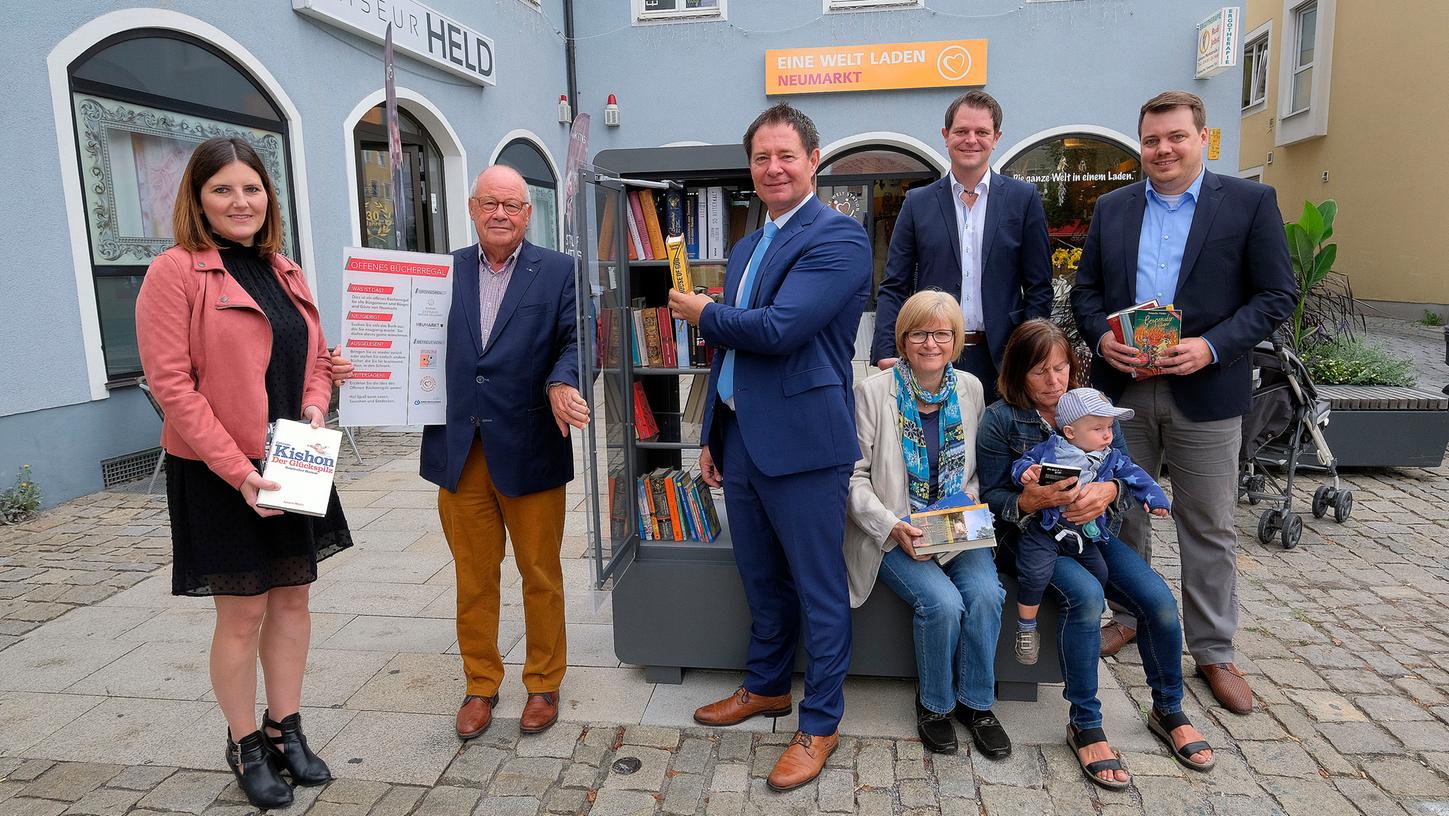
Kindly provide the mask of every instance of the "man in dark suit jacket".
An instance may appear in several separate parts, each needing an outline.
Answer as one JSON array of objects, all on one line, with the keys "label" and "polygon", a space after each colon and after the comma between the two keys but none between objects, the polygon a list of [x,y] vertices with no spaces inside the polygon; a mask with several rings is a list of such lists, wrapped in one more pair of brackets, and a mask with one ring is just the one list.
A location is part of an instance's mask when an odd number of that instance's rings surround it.
[{"label": "man in dark suit jacket", "polygon": [[989,158],[1001,135],[1002,110],[994,98],[978,89],[961,95],[948,106],[942,131],[950,158],[952,173],[934,183],[909,191],[896,221],[889,248],[885,276],[878,291],[872,359],[883,370],[895,364],[895,321],[902,303],[915,292],[933,288],[952,294],[962,305],[967,342],[955,367],[974,374],[983,384],[987,405],[995,400],[997,371],[1006,342],[1015,327],[1027,319],[1050,316],[1052,303],[1050,251],[1044,210],[1036,186],[989,171]]},{"label": "man in dark suit jacket", "polygon": [[566,255],[530,244],[523,238],[531,213],[526,183],[516,171],[502,165],[486,169],[478,178],[467,204],[480,238],[479,243],[454,252],[454,281],[446,350],[447,423],[424,428],[420,475],[439,486],[439,512],[457,574],[457,629],[466,678],[466,694],[455,721],[461,739],[479,736],[490,725],[505,667],[497,645],[500,605],[500,569],[507,536],[522,579],[527,649],[522,675],[528,696],[519,724],[524,734],[544,731],[558,719],[558,693],[566,666],[563,582],[560,555],[565,509],[565,485],[574,477],[568,427],[585,427],[590,412],[579,390],[575,309],[574,263]]},{"label": "man in dark suit jacket", "polygon": [[842,547],[848,479],[860,452],[854,428],[851,361],[854,340],[870,285],[871,257],[867,236],[858,222],[823,205],[814,195],[813,178],[819,163],[819,136],[810,118],[783,103],[766,110],[748,129],[744,139],[755,189],[769,211],[770,222],[735,245],[728,262],[723,304],[703,296],[670,292],[670,307],[718,348],[709,375],[710,400],[704,415],[700,469],[707,483],[724,486],[733,548],[752,616],[746,677],[735,695],[697,710],[695,720],[708,725],[732,725],[759,714],[778,716],[791,711],[791,675],[802,616],[808,664],[798,732],[766,781],[775,791],[796,788],[816,777],[836,745],[851,644],[850,606]]},{"label": "man in dark suit jacket", "polygon": [[[1251,402],[1251,351],[1290,314],[1297,296],[1281,218],[1272,187],[1205,171],[1201,158],[1207,135],[1202,101],[1191,93],[1176,91],[1158,95],[1141,107],[1139,123],[1143,167],[1148,179],[1101,196],[1096,205],[1071,299],[1081,335],[1098,345],[1092,381],[1120,406],[1137,412],[1122,430],[1133,459],[1155,477],[1169,463],[1181,560],[1185,633],[1188,649],[1220,703],[1239,714],[1252,710],[1252,692],[1234,664],[1236,537],[1233,524],[1241,418]],[[1165,375],[1134,380],[1134,365],[1142,359],[1134,348],[1114,341],[1106,315],[1152,298],[1175,305],[1182,313],[1182,339],[1166,351]],[[1103,652],[1113,653],[1134,636],[1136,622],[1121,612],[1103,631]],[[1150,538],[1144,513],[1132,512],[1124,524],[1123,539],[1150,560]]]}]

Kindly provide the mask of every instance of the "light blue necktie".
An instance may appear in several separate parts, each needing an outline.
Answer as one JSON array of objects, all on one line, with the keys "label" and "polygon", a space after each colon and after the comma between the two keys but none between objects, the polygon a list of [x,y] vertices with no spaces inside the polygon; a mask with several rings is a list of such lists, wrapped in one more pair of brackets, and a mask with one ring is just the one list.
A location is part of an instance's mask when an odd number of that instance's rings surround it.
[{"label": "light blue necktie", "polygon": [[[749,308],[752,291],[758,269],[769,246],[778,231],[778,227],[772,220],[764,225],[762,238],[755,248],[745,270],[736,301],[740,308]],[[720,399],[726,402],[732,399],[734,392],[733,382],[734,374],[735,351],[731,349],[726,351],[717,385],[717,389]]]}]

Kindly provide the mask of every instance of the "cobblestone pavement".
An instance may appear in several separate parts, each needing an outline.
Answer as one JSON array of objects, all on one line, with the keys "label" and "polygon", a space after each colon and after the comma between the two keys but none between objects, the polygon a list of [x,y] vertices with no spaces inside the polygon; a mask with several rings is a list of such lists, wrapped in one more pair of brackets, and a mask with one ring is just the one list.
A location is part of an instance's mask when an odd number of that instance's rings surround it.
[{"label": "cobblestone pavement", "polygon": [[[340,778],[324,788],[300,788],[288,813],[345,816],[564,814],[808,814],[1212,814],[1219,816],[1449,815],[1449,470],[1358,470],[1345,475],[1358,500],[1347,524],[1306,517],[1303,543],[1290,552],[1256,542],[1256,508],[1239,507],[1240,662],[1260,700],[1253,714],[1240,718],[1217,707],[1202,682],[1189,676],[1187,711],[1217,749],[1218,769],[1204,776],[1179,769],[1139,724],[1150,702],[1135,646],[1101,665],[1106,728],[1136,780],[1129,792],[1107,793],[1084,781],[1060,734],[1065,708],[1055,687],[1043,687],[1041,701],[996,707],[1017,745],[1009,760],[929,755],[913,737],[910,682],[851,678],[841,746],[818,781],[785,795],[769,792],[763,779],[787,742],[794,720],[723,730],[686,727],[692,707],[732,688],[735,675],[688,671],[684,686],[654,686],[613,657],[608,600],[589,592],[579,494],[573,491],[565,549],[571,665],[560,724],[537,738],[517,735],[522,622],[517,584],[505,589],[501,645],[511,667],[497,721],[485,735],[463,747],[451,734],[452,709],[462,691],[451,619],[451,568],[432,508],[433,493],[414,476],[417,436],[366,433],[359,439],[366,466],[346,457],[340,483],[359,546],[329,561],[314,591],[315,624],[304,711],[309,734]],[[38,520],[0,531],[0,815],[251,814],[221,761],[222,722],[210,695],[204,655],[212,615],[205,601],[170,598],[165,500],[143,495],[140,488],[99,493],[49,510]],[[1414,353],[1426,388],[1448,381],[1440,330],[1375,320],[1371,332],[1397,351]],[[1176,586],[1176,547],[1168,534],[1157,567]],[[1306,502],[1321,478],[1309,474],[1294,501]]]}]

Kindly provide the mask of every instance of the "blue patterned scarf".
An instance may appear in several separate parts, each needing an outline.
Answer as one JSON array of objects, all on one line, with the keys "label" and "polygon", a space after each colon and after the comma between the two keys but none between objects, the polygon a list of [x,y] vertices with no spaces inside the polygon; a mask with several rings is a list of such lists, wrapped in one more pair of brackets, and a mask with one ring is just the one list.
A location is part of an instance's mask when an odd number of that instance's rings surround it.
[{"label": "blue patterned scarf", "polygon": [[897,389],[897,402],[902,449],[908,475],[908,494],[912,511],[919,511],[930,504],[931,488],[927,446],[917,400],[927,404],[941,405],[938,496],[947,496],[964,489],[966,448],[954,367],[947,365],[939,392],[930,393],[921,388],[908,364],[902,359],[893,368]]}]

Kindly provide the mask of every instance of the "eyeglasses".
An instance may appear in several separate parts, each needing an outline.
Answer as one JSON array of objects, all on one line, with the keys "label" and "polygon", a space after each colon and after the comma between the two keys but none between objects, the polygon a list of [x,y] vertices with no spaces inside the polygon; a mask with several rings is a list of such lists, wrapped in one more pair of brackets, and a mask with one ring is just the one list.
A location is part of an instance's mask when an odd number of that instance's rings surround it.
[{"label": "eyeglasses", "polygon": [[468,200],[486,214],[493,214],[501,207],[507,215],[514,216],[518,215],[529,205],[525,202],[510,200],[501,202],[490,199],[480,199],[475,197]]},{"label": "eyeglasses", "polygon": [[929,337],[939,345],[944,346],[951,344],[957,336],[953,330],[940,330],[932,331],[916,330],[905,333],[907,341],[916,345],[923,345]]}]

